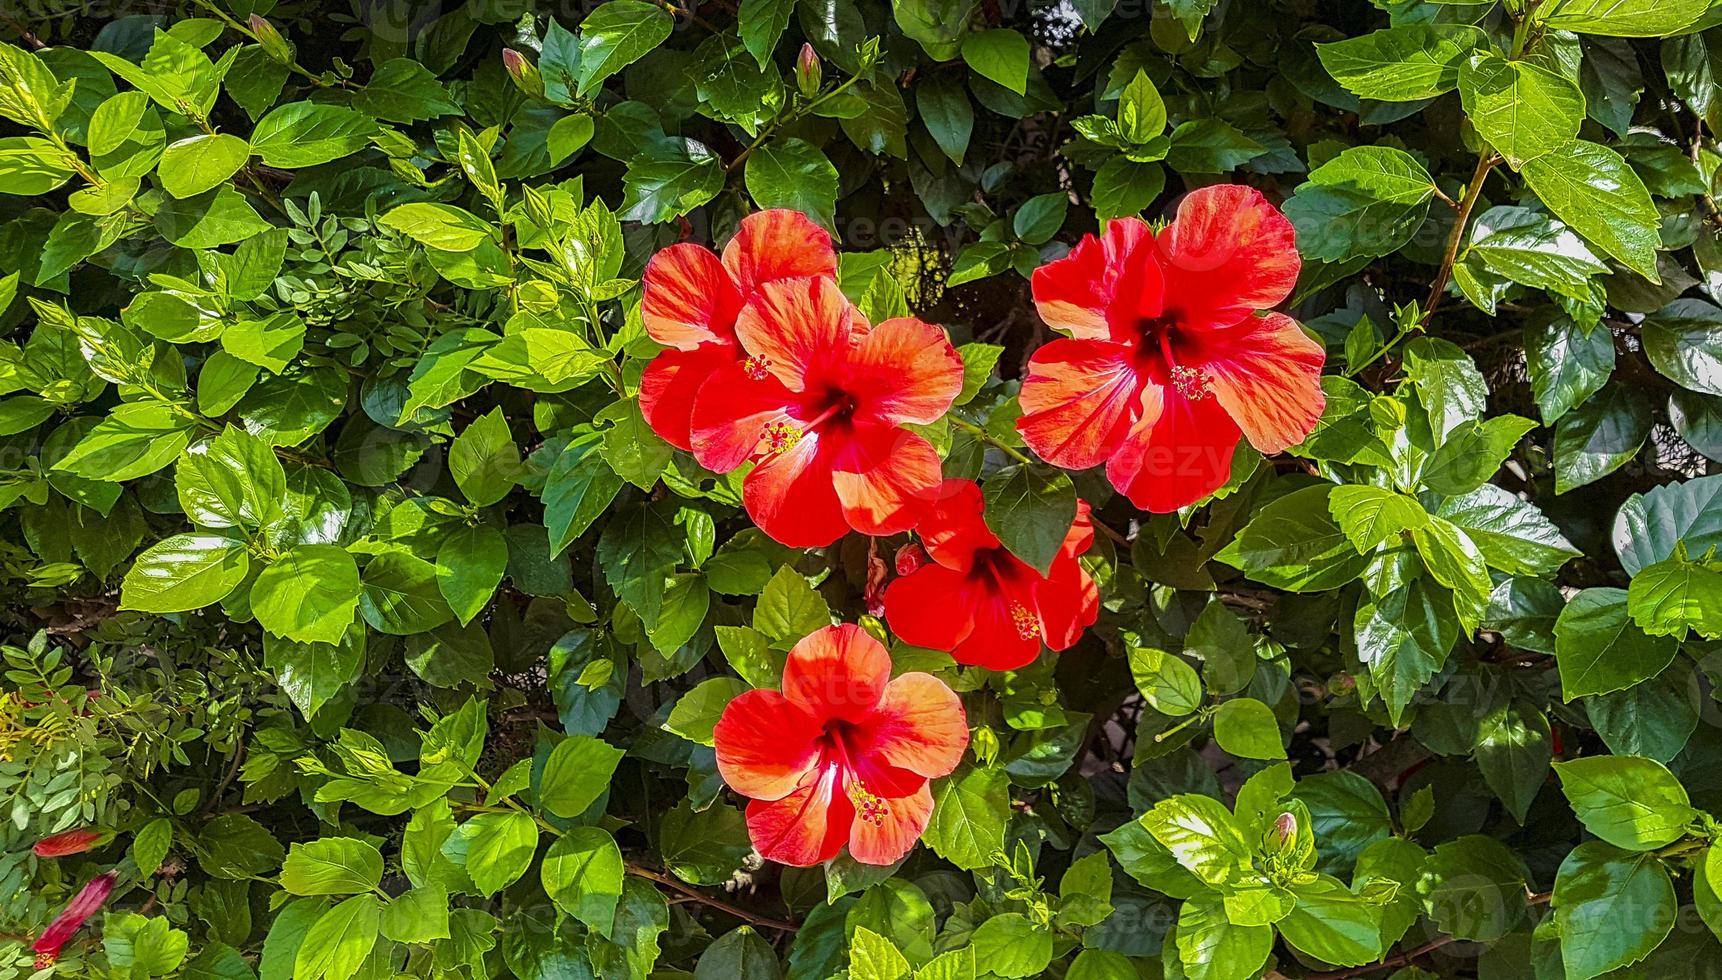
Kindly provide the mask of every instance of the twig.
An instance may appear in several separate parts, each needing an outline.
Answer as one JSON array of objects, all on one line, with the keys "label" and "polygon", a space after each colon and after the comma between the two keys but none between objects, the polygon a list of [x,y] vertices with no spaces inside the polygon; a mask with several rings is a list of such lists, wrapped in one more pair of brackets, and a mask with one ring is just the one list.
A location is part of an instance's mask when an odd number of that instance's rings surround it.
[{"label": "twig", "polygon": [[1470,215],[1480,196],[1482,187],[1489,171],[1502,160],[1499,156],[1491,152],[1486,152],[1480,156],[1475,170],[1456,212],[1453,228],[1449,235],[1440,267],[1431,288],[1422,316],[1422,321],[1427,322],[1436,310],[1443,296],[1467,228]]},{"label": "twig", "polygon": [[795,923],[761,915],[703,893],[673,877],[638,865],[628,864],[625,869],[628,874],[645,879],[672,890],[692,901],[726,913],[758,927],[793,933],[800,927]]}]

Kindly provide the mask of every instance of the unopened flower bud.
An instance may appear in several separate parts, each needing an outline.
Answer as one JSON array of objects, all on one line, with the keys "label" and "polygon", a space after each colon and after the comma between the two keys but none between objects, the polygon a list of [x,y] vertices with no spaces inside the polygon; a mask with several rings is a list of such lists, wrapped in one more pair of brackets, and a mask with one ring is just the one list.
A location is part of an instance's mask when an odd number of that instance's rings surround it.
[{"label": "unopened flower bud", "polygon": [[898,575],[908,575],[916,571],[928,561],[928,556],[924,548],[919,543],[908,543],[901,546],[897,551],[894,557],[895,570]]},{"label": "unopened flower bud", "polygon": [[818,92],[822,79],[822,67],[819,57],[810,43],[804,43],[797,60],[795,73],[798,90],[804,97],[812,97]]},{"label": "unopened flower bud", "polygon": [[526,94],[535,98],[543,97],[545,89],[542,77],[538,69],[519,52],[513,49],[503,49],[503,59],[506,70],[516,85]]},{"label": "unopened flower bud", "polygon": [[1298,828],[1297,816],[1290,812],[1284,812],[1277,817],[1274,824],[1274,831],[1279,845],[1283,847],[1287,845],[1295,838]]},{"label": "unopened flower bud", "polygon": [[294,54],[290,44],[269,21],[260,15],[254,13],[248,17],[248,26],[267,57],[280,64],[289,65],[294,62]]},{"label": "unopened flower bud", "polygon": [[84,828],[60,832],[36,841],[32,849],[35,856],[43,858],[57,858],[86,852],[106,840],[108,836],[105,832]]}]

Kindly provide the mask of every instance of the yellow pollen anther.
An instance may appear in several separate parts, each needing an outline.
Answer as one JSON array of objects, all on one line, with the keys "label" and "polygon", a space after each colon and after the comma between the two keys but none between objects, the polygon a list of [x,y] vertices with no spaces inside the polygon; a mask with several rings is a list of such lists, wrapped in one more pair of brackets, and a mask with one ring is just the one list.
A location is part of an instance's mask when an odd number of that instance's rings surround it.
[{"label": "yellow pollen anther", "polygon": [[1212,394],[1211,380],[1200,369],[1179,365],[1171,368],[1172,386],[1185,398],[1192,401],[1200,401]]},{"label": "yellow pollen anther", "polygon": [[743,361],[743,371],[749,379],[757,381],[764,380],[769,374],[770,361],[766,358],[756,355],[750,355]]},{"label": "yellow pollen anther", "polygon": [[848,783],[846,792],[853,806],[858,819],[876,826],[882,826],[886,817],[889,813],[889,807],[883,799],[872,793],[857,779]]},{"label": "yellow pollen anther", "polygon": [[785,421],[778,421],[769,424],[765,427],[763,435],[763,448],[766,453],[775,454],[785,452],[794,447],[800,440],[803,434],[802,429],[792,423]]},{"label": "yellow pollen anther", "polygon": [[1037,617],[1026,606],[1019,602],[1013,601],[1010,605],[1010,612],[1013,623],[1020,638],[1026,640],[1032,639],[1040,635],[1040,625]]}]

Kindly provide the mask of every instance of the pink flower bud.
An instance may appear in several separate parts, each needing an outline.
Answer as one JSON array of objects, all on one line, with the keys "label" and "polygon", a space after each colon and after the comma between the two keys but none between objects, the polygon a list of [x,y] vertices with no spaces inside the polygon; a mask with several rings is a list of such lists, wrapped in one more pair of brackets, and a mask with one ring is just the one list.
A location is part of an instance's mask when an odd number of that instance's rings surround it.
[{"label": "pink flower bud", "polygon": [[272,60],[282,64],[291,64],[294,58],[291,46],[287,41],[269,21],[256,13],[250,15],[247,22],[248,26],[266,55]]},{"label": "pink flower bud", "polygon": [[537,68],[521,53],[513,49],[505,48],[503,52],[504,65],[514,83],[526,94],[535,98],[544,96],[543,79]]},{"label": "pink flower bud", "polygon": [[917,543],[909,543],[900,547],[894,557],[895,569],[898,575],[907,575],[914,572],[928,562],[929,556],[923,547]]},{"label": "pink flower bud", "polygon": [[803,96],[811,97],[818,92],[822,79],[822,68],[820,59],[810,43],[804,43],[797,60],[795,73],[798,89]]},{"label": "pink flower bud", "polygon": [[1279,815],[1275,820],[1274,829],[1278,842],[1282,846],[1289,844],[1297,836],[1298,826],[1297,816],[1290,812],[1286,812]]},{"label": "pink flower bud", "polygon": [[37,857],[48,858],[56,858],[86,852],[109,836],[103,832],[85,828],[66,831],[43,838],[33,845],[33,852]]}]

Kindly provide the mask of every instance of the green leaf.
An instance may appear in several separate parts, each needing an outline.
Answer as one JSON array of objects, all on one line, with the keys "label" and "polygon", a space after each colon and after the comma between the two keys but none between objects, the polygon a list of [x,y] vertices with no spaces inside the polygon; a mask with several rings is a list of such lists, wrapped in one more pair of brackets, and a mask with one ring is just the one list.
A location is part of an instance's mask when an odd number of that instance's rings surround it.
[{"label": "green leaf", "polygon": [[358,606],[361,586],[357,564],[345,549],[331,544],[309,544],[293,547],[263,569],[251,586],[250,605],[259,623],[272,634],[301,642],[337,643],[351,624]]},{"label": "green leaf", "polygon": [[1692,630],[1709,639],[1722,638],[1722,573],[1713,562],[1693,562],[1678,553],[1676,557],[1645,567],[1630,581],[1628,592],[1628,609],[1635,624],[1650,636],[1671,635],[1683,641]]},{"label": "green leaf", "polygon": [[[1502,206],[1489,209],[1474,220],[1463,261],[1480,263],[1487,271],[1511,281],[1538,288],[1579,301],[1590,300],[1597,276],[1608,273],[1608,266],[1570,229],[1542,212],[1520,207]],[[1609,331],[1600,331],[1601,336],[1609,338]]]},{"label": "green leaf", "polygon": [[1387,145],[1349,148],[1313,170],[1286,203],[1284,212],[1296,228],[1299,252],[1309,258],[1335,263],[1359,256],[1387,255],[1405,245],[1423,222],[1437,187],[1423,166],[1407,152]]},{"label": "green leaf", "polygon": [[1713,395],[1722,395],[1722,309],[1700,299],[1677,299],[1645,319],[1641,326],[1644,352],[1660,373],[1688,389]]},{"label": "green leaf", "polygon": [[229,179],[245,164],[251,153],[250,144],[243,138],[224,134],[202,134],[180,140],[166,147],[157,168],[164,189],[177,198],[188,198],[209,190]]},{"label": "green leaf", "polygon": [[1548,721],[1542,712],[1521,702],[1502,700],[1479,720],[1475,755],[1485,780],[1516,820],[1523,824],[1530,807],[1547,778],[1552,752],[1551,734]]},{"label": "green leaf", "polygon": [[1711,8],[1707,0],[1556,0],[1534,11],[1534,19],[1546,27],[1579,33],[1620,37],[1657,37],[1677,33],[1701,18]]},{"label": "green leaf", "polygon": [[624,866],[622,855],[611,833],[596,827],[576,827],[555,840],[544,857],[540,873],[544,889],[558,908],[600,933],[609,934],[623,890]]},{"label": "green leaf", "polygon": [[803,212],[820,224],[829,228],[834,226],[838,183],[838,170],[819,148],[803,140],[791,137],[777,140],[763,146],[748,157],[743,174],[748,191],[760,208],[785,208]]},{"label": "green leaf", "polygon": [[1523,862],[1511,849],[1494,838],[1473,834],[1443,843],[1434,849],[1414,885],[1426,913],[1448,934],[1460,939],[1494,943],[1523,921],[1526,913],[1525,889],[1527,877]]},{"label": "green leaf", "polygon": [[1680,543],[1684,543],[1688,554],[1702,554],[1722,545],[1722,473],[1680,482],[1673,482],[1628,497],[1616,516],[1613,529],[1613,540],[1623,568],[1629,575],[1637,575],[1641,569],[1674,556]]},{"label": "green leaf", "polygon": [[941,857],[964,870],[988,867],[1004,848],[1006,827],[1010,814],[1009,778],[1003,769],[988,767],[963,767],[950,776],[933,781],[934,805],[932,815],[922,839]]},{"label": "green leaf", "polygon": [[1484,484],[1471,493],[1445,501],[1436,513],[1462,530],[1481,552],[1489,567],[1517,575],[1551,575],[1581,553],[1533,504],[1498,486]]},{"label": "green leaf", "polygon": [[1020,464],[995,473],[983,486],[984,516],[987,526],[1012,553],[1044,575],[1049,571],[1076,516],[1077,500],[1074,485],[1063,471],[1048,467]]},{"label": "green leaf", "polygon": [[448,606],[462,625],[469,623],[485,608],[505,574],[508,560],[507,538],[495,528],[487,526],[467,526],[452,531],[438,550],[435,565],[436,584]]},{"label": "green leaf", "polygon": [[1235,924],[1228,919],[1226,909],[1216,895],[1210,893],[1184,902],[1179,911],[1175,942],[1183,972],[1190,980],[1226,980],[1254,976],[1265,963],[1273,945],[1274,933],[1271,926],[1264,924],[1249,925]]},{"label": "green leaf", "polygon": [[604,437],[599,431],[577,434],[558,454],[546,478],[542,494],[552,555],[559,555],[573,542],[584,534],[615,498],[623,484],[600,452]]},{"label": "green leaf", "polygon": [[1026,916],[1016,911],[989,916],[971,935],[977,969],[1008,980],[1039,976],[1049,965],[1053,949],[1053,933],[1035,924]]},{"label": "green leaf", "polygon": [[469,502],[479,507],[489,506],[503,499],[514,485],[521,472],[521,458],[501,408],[496,408],[469,425],[451,444],[448,462],[450,473]]},{"label": "green leaf", "polygon": [[1385,101],[1407,101],[1432,98],[1458,86],[1461,69],[1474,50],[1486,44],[1486,35],[1477,28],[1462,24],[1404,24],[1346,40],[1316,45],[1318,57],[1329,74],[1355,96]]},{"label": "green leaf", "polygon": [[358,610],[368,625],[382,633],[403,636],[430,631],[454,618],[454,613],[442,596],[437,569],[431,562],[403,552],[391,551],[372,558],[363,571]]},{"label": "green leaf", "polygon": [[964,62],[977,73],[1020,95],[1026,93],[1029,69],[1030,48],[1028,40],[1015,30],[1001,28],[970,32],[962,42],[961,53]]},{"label": "green leaf", "polygon": [[685,801],[663,816],[659,830],[660,848],[666,868],[681,879],[695,884],[720,885],[730,880],[741,868],[753,850],[745,819],[740,810],[726,805],[711,806],[702,811],[696,811]]},{"label": "green leaf", "polygon": [[281,885],[288,893],[296,895],[345,895],[369,892],[379,886],[383,870],[383,859],[376,847],[365,841],[348,837],[326,837],[304,843],[293,844],[287,854],[281,873]]},{"label": "green leaf", "polygon": [[1381,956],[1381,925],[1384,914],[1382,907],[1355,895],[1334,878],[1321,876],[1311,882],[1295,886],[1296,905],[1291,913],[1276,924],[1281,936],[1295,949],[1319,960],[1341,966],[1357,966],[1372,962]]},{"label": "green leaf", "polygon": [[1398,727],[1413,698],[1445,663],[1460,635],[1449,594],[1420,577],[1379,597],[1358,604],[1354,628],[1358,659],[1368,668],[1370,678],[1386,705],[1390,721]]},{"label": "green leaf", "polygon": [[769,66],[772,53],[787,27],[790,15],[795,5],[792,0],[742,0],[738,9],[738,30],[742,41],[749,53],[753,55],[762,69]]},{"label": "green leaf", "polygon": [[370,953],[379,933],[381,910],[375,894],[361,894],[345,900],[320,915],[306,930],[293,965],[292,976],[306,980],[346,980],[356,975]]},{"label": "green leaf", "polygon": [[363,88],[353,94],[353,107],[368,116],[391,122],[409,124],[460,112],[460,106],[449,98],[447,90],[426,67],[408,58],[394,58],[379,65]]},{"label": "green leaf", "polygon": [[1427,526],[1429,515],[1415,498],[1383,488],[1364,485],[1350,485],[1335,487],[1329,495],[1329,507],[1333,517],[1357,551],[1367,553],[1389,542],[1399,540],[1406,532]]},{"label": "green leaf", "polygon": [[750,926],[741,926],[721,936],[701,953],[693,975],[694,980],[781,980],[782,974],[778,958],[772,947]]},{"label": "green leaf", "polygon": [[1656,251],[1660,243],[1658,213],[1643,182],[1615,150],[1583,140],[1570,140],[1525,163],[1521,172],[1535,194],[1556,216],[1627,267],[1656,283],[1661,281],[1656,269]]},{"label": "green leaf", "polygon": [[1217,560],[1243,571],[1250,579],[1292,592],[1316,592],[1335,588],[1359,577],[1368,565],[1368,558],[1360,554],[1331,515],[1328,501],[1333,485],[1307,487],[1279,497],[1260,508],[1234,540],[1214,556]]},{"label": "green leaf", "polygon": [[1554,446],[1557,493],[1563,493],[1595,481],[1618,469],[1634,458],[1651,432],[1652,409],[1647,395],[1642,389],[1620,383],[1609,386],[1561,418],[1556,428]]},{"label": "green leaf", "polygon": [[664,729],[698,744],[709,746],[713,745],[713,730],[727,705],[750,687],[736,678],[714,677],[703,681],[678,699],[663,724]]},{"label": "green leaf", "polygon": [[1218,118],[1188,120],[1177,126],[1170,135],[1170,145],[1165,157],[1166,164],[1179,173],[1224,173],[1240,167],[1262,155],[1267,148],[1230,123]]},{"label": "green leaf", "polygon": [[344,157],[364,148],[378,131],[375,121],[359,112],[339,105],[305,102],[297,102],[281,106],[271,111],[259,121],[251,136],[250,147],[266,165],[287,168],[300,168],[314,166]]},{"label": "green leaf", "polygon": [[1261,701],[1247,697],[1230,700],[1221,704],[1214,717],[1214,738],[1221,748],[1231,755],[1249,759],[1284,759],[1286,754],[1281,738],[1279,724],[1270,707]]},{"label": "green leaf", "polygon": [[924,79],[915,88],[916,107],[923,123],[944,154],[960,167],[968,150],[975,122],[974,111],[967,92],[959,80],[945,75],[933,75]]},{"label": "green leaf", "polygon": [[513,810],[480,813],[458,827],[443,848],[443,853],[449,856],[451,846],[464,845],[464,866],[479,894],[488,897],[519,879],[530,865],[538,844],[538,828],[530,815]]},{"label": "green leaf", "polygon": [[88,479],[115,482],[135,479],[158,471],[177,458],[189,443],[196,426],[193,418],[176,405],[153,401],[120,404],[55,464],[55,469]]},{"label": "green leaf", "polygon": [[595,9],[583,20],[579,34],[580,57],[575,73],[578,87],[577,94],[585,97],[599,83],[645,55],[669,37],[674,27],[673,17],[665,9],[642,0],[609,0]]},{"label": "green leaf", "polygon": [[1554,627],[1557,660],[1563,695],[1568,700],[1585,695],[1602,694],[1625,689],[1659,673],[1674,659],[1679,643],[1671,637],[1648,636],[1630,621],[1627,591],[1611,588],[1589,588],[1575,595],[1562,611]]},{"label": "green leaf", "polygon": [[1125,634],[1129,667],[1138,690],[1153,709],[1170,716],[1179,717],[1191,714],[1202,704],[1203,689],[1196,671],[1176,655],[1154,647],[1131,642],[1131,634]]},{"label": "green leaf", "polygon": [[412,202],[393,208],[379,219],[379,223],[395,230],[412,240],[431,248],[449,252],[468,252],[494,237],[496,231],[489,223],[468,211],[452,205],[424,202]]},{"label": "green leaf", "polygon": [[1252,849],[1237,821],[1222,803],[1210,797],[1193,794],[1179,794],[1157,804],[1140,818],[1140,824],[1187,870],[1210,887],[1228,887],[1243,882],[1251,873]]},{"label": "green leaf", "polygon": [[[670,138],[652,144],[628,161],[620,219],[658,224],[668,221],[710,201],[723,189],[724,171],[719,158],[702,143],[687,138]],[[620,4],[649,7],[637,0],[611,0],[605,6]]]},{"label": "green leaf", "polygon": [[393,898],[383,907],[379,924],[381,936],[402,943],[424,944],[450,938],[450,911],[452,907],[447,889],[443,885],[433,883],[413,888]]},{"label": "green leaf", "polygon": [[189,533],[164,538],[137,556],[122,583],[120,608],[159,613],[191,611],[221,600],[246,578],[251,566],[244,542],[217,534]]},{"label": "green leaf", "polygon": [[178,459],[174,482],[181,508],[194,523],[204,528],[238,527],[255,530],[275,523],[285,515],[281,504],[288,492],[285,470],[269,445],[242,430],[229,426],[214,438],[195,445]]},{"label": "green leaf", "polygon": [[1684,787],[1662,764],[1650,759],[1627,756],[1592,756],[1554,764],[1562,789],[1586,830],[1610,844],[1631,851],[1652,851],[1681,838],[1697,816]]},{"label": "green leaf", "polygon": [[1527,325],[1525,338],[1526,360],[1535,397],[1545,424],[1552,424],[1601,389],[1613,373],[1616,357],[1612,331],[1605,329],[1582,330],[1566,317],[1542,318],[1541,324]]},{"label": "green leaf", "polygon": [[1453,428],[1425,464],[1421,474],[1423,484],[1429,489],[1447,496],[1463,495],[1476,489],[1494,476],[1517,443],[1537,425],[1533,420],[1514,415],[1503,415],[1481,420],[1468,420]]},{"label": "green leaf", "polygon": [[586,736],[570,736],[557,743],[545,762],[537,793],[538,804],[556,816],[570,819],[581,816],[608,790],[611,776],[621,759],[624,752],[594,737]]},{"label": "green leaf", "polygon": [[1585,98],[1574,80],[1526,60],[1513,61],[1485,51],[1471,55],[1460,70],[1458,82],[1465,111],[1480,135],[1515,168],[1574,139],[1585,116]]},{"label": "green leaf", "polygon": [[1677,919],[1677,900],[1668,872],[1653,855],[1626,852],[1599,841],[1585,841],[1572,850],[1562,862],[1554,886],[1552,906],[1560,940],[1560,952],[1566,975],[1571,980],[1588,980],[1643,959],[1665,939]]}]

